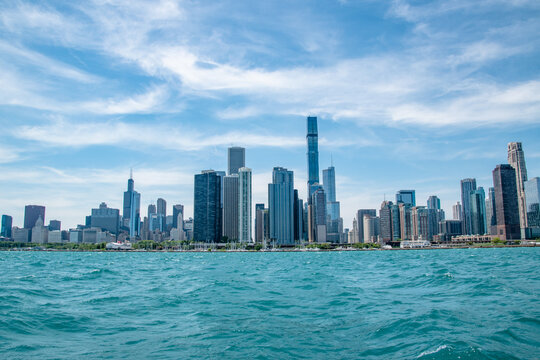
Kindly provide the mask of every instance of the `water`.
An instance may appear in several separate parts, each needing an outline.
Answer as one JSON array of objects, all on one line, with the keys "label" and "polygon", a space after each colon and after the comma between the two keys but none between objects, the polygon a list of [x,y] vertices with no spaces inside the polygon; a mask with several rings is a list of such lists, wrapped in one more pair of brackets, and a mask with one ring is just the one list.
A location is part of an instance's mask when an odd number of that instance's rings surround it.
[{"label": "water", "polygon": [[536,359],[540,358],[540,248],[448,250],[293,253],[88,253],[0,252],[0,359],[86,359],[119,358],[129,359],[244,358],[275,359],[344,359],[351,358],[374,359]]}]

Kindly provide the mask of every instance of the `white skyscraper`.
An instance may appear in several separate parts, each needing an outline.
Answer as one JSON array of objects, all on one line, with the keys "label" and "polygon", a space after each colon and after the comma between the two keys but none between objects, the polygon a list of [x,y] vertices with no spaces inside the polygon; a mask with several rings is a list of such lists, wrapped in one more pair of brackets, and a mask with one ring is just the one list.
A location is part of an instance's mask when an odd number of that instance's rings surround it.
[{"label": "white skyscraper", "polygon": [[238,216],[239,220],[238,222],[239,242],[252,242],[252,170],[249,168],[243,167],[238,170],[239,184],[239,202],[238,200],[239,207]]},{"label": "white skyscraper", "polygon": [[517,189],[520,224],[522,238],[525,238],[525,233],[527,226],[527,212],[526,205],[524,184],[527,180],[527,173],[524,155],[521,142],[512,142],[508,144],[508,163],[515,169],[516,175],[516,183]]}]

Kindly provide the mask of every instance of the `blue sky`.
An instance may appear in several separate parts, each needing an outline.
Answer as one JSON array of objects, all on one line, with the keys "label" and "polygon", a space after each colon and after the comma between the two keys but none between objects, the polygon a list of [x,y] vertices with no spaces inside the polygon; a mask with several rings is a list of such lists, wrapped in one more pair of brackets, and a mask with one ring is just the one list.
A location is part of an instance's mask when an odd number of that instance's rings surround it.
[{"label": "blue sky", "polygon": [[84,222],[84,217],[102,201],[119,209],[131,166],[136,188],[142,195],[142,212],[159,197],[167,199],[169,211],[174,203],[186,204],[186,216],[193,213],[193,175],[203,169],[225,170],[227,146],[245,146],[247,165],[253,169],[254,202],[267,202],[266,190],[273,166],[283,166],[295,171],[295,184],[305,199],[306,185],[305,117],[309,114],[319,116],[320,169],[329,167],[332,155],[336,169],[337,191],[346,227],[350,227],[357,208],[378,208],[385,197],[392,200],[397,189],[417,189],[417,203],[424,203],[429,195],[438,195],[450,217],[452,205],[460,198],[459,180],[474,176],[482,187],[492,186],[491,170],[498,164],[506,162],[506,143],[522,140],[530,177],[540,176],[540,4],[537,0],[361,1],[185,1],[91,0],[82,2],[5,0],[0,5],[0,118],[3,140],[0,144],[0,212],[14,216],[14,225],[22,225],[24,204],[45,204],[47,221],[54,218],[62,220],[64,229]]}]

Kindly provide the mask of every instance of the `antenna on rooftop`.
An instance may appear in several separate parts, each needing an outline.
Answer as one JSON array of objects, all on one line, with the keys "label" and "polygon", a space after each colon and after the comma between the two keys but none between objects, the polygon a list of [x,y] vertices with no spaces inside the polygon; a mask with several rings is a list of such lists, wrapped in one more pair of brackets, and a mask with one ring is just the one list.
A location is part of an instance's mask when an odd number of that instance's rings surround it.
[{"label": "antenna on rooftop", "polygon": [[130,179],[133,179],[133,170],[134,169],[130,168]]}]

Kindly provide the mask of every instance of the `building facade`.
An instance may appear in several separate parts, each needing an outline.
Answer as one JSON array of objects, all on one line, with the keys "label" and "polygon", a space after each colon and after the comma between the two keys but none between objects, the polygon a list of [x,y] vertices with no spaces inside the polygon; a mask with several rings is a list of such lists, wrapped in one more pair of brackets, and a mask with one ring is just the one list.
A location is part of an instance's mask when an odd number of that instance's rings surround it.
[{"label": "building facade", "polygon": [[290,245],[294,244],[294,177],[293,172],[281,167],[274,167],[272,177],[272,183],[268,185],[269,223],[269,230],[270,241],[276,245]]},{"label": "building facade", "polygon": [[497,233],[495,234],[503,240],[513,240],[521,238],[518,198],[517,191],[515,169],[511,166],[507,164],[500,164],[493,171],[493,180],[495,192],[495,197],[497,224]]},{"label": "building facade", "polygon": [[239,233],[239,241],[244,242],[253,242],[252,235],[252,170],[249,168],[243,167],[238,170],[239,184],[239,211],[238,209],[239,219],[238,225]]},{"label": "building facade", "polygon": [[469,178],[461,180],[461,189],[462,211],[462,219],[463,229],[462,233],[467,235],[472,234],[472,219],[471,198],[471,194],[476,188],[476,179],[472,178]]},{"label": "building facade", "polygon": [[308,194],[307,198],[309,199],[313,191],[312,188],[314,185],[319,184],[319,164],[318,141],[318,134],[317,117],[307,116],[307,133],[306,137],[307,147],[308,176],[308,182],[307,184]]},{"label": "building facade", "polygon": [[526,197],[524,183],[528,180],[525,159],[521,142],[510,142],[508,145],[508,162],[514,169],[516,173],[516,183],[517,191],[521,233],[522,238],[525,238],[525,232],[528,225],[526,203]]},{"label": "building facade", "polygon": [[239,175],[237,173],[223,177],[223,236],[226,236],[229,240],[233,240],[235,241],[239,239]]},{"label": "building facade", "polygon": [[195,175],[194,188],[194,208],[193,231],[193,239],[198,242],[220,242],[222,234],[221,186],[221,177],[214,170],[206,170],[199,174]]},{"label": "building facade", "polygon": [[229,147],[228,150],[228,175],[238,174],[239,169],[245,167],[245,148],[241,147]]},{"label": "building facade", "polygon": [[42,220],[45,221],[45,206],[35,205],[26,205],[25,207],[24,224],[24,228],[31,229],[35,226],[37,220],[41,217]]}]

